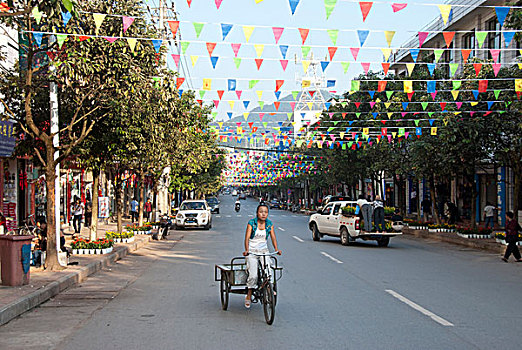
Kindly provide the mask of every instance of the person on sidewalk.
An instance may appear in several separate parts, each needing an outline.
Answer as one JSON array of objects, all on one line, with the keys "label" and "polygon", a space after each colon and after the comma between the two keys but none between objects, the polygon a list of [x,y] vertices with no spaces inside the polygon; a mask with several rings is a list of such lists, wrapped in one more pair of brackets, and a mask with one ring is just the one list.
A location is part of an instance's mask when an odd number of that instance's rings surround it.
[{"label": "person on sidewalk", "polygon": [[423,213],[424,222],[428,222],[429,219],[431,214],[431,208],[432,204],[430,199],[426,197],[425,197],[421,203],[421,205]]},{"label": "person on sidewalk", "polygon": [[486,229],[489,228],[493,229],[494,227],[494,210],[496,209],[490,202],[486,202],[486,205],[484,209],[484,215],[485,227]]},{"label": "person on sidewalk", "polygon": [[87,200],[85,207],[85,225],[86,227],[90,227],[92,222],[92,204],[91,200]]},{"label": "person on sidewalk", "polygon": [[506,225],[506,237],[505,239],[508,244],[504,256],[502,260],[507,263],[510,256],[512,253],[517,262],[522,262],[521,255],[519,250],[517,246],[519,232],[522,232],[522,229],[518,222],[514,217],[514,212],[507,212],[506,215],[509,220]]},{"label": "person on sidewalk", "polygon": [[144,208],[146,219],[149,223],[151,219],[152,208],[152,204],[150,200],[150,198],[148,198],[146,203],[144,204]]},{"label": "person on sidewalk", "polygon": [[130,211],[132,222],[133,223],[138,220],[138,213],[137,211],[139,203],[138,202],[135,197],[133,199],[130,204],[131,208],[130,207]]},{"label": "person on sidewalk", "polygon": [[75,234],[80,234],[81,230],[81,222],[84,212],[84,206],[80,199],[76,199],[73,209],[73,224],[75,232]]},{"label": "person on sidewalk", "polygon": [[373,201],[374,220],[376,228],[377,233],[382,233],[386,231],[385,218],[384,204],[380,196],[376,195],[374,203]]},{"label": "person on sidewalk", "polygon": [[370,202],[365,199],[364,195],[360,195],[357,204],[359,206],[361,215],[362,215],[364,222],[364,230],[362,231],[371,232],[373,229],[372,221],[373,217],[373,208]]}]

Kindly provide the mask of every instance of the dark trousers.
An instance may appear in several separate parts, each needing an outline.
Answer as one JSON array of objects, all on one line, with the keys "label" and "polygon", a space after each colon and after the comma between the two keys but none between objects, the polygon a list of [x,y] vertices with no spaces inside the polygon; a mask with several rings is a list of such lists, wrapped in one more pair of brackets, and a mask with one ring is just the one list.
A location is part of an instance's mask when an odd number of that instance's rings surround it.
[{"label": "dark trousers", "polygon": [[86,227],[90,227],[92,222],[92,213],[86,213],[85,216],[85,225]]},{"label": "dark trousers", "polygon": [[136,221],[134,220],[138,221],[138,212],[132,211],[129,213],[131,214],[132,222],[133,223]]},{"label": "dark trousers", "polygon": [[520,260],[521,259],[521,255],[517,245],[516,246],[517,241],[516,237],[510,238],[511,237],[506,237],[506,241],[508,245],[505,252],[504,259],[508,259],[512,253],[516,260]]},{"label": "dark trousers", "polygon": [[376,228],[377,231],[380,232],[385,231],[386,228],[385,223],[384,212],[384,208],[380,207],[374,210],[374,220]]},{"label": "dark trousers", "polygon": [[73,220],[73,224],[75,232],[76,233],[80,233],[81,229],[81,223],[82,215],[74,215]]}]

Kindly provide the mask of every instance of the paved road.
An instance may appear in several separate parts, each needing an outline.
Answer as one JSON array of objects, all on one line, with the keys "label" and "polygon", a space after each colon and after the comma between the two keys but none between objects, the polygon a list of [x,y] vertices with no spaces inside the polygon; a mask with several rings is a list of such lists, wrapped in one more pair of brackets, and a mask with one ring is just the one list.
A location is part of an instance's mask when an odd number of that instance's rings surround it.
[{"label": "paved road", "polygon": [[[324,239],[320,242],[313,242],[307,226],[307,217],[276,210],[269,215],[275,224],[285,272],[279,284],[279,300],[274,324],[270,327],[264,323],[262,307],[256,304],[249,310],[244,309],[242,295],[231,295],[229,311],[221,311],[217,282],[212,281],[214,264],[226,262],[242,252],[244,232],[247,220],[254,214],[257,203],[249,199],[244,201],[240,214],[233,212],[233,198],[222,196],[221,215],[215,215],[212,231],[183,231],[183,239],[170,250],[166,250],[129,285],[96,311],[86,316],[75,328],[59,339],[58,349],[268,349],[272,348],[301,349],[518,349],[520,342],[522,300],[521,296],[522,264],[500,262],[499,256],[439,243],[402,237],[393,239],[389,248],[378,248],[372,241],[344,248],[336,239]],[[10,334],[0,329],[0,338]],[[71,312],[73,308],[64,308],[63,312]],[[44,307],[34,311],[46,312]]]}]

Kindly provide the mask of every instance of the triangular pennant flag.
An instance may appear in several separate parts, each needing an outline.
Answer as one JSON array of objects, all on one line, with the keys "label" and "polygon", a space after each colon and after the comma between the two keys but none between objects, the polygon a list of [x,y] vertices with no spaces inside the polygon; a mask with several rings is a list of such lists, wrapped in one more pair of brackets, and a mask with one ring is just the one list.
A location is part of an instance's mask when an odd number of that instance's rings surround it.
[{"label": "triangular pennant flag", "polygon": [[378,92],[381,92],[385,90],[387,83],[387,81],[386,80],[382,80],[378,82]]},{"label": "triangular pennant flag", "polygon": [[242,90],[236,90],[236,94],[239,100],[240,99],[241,99]]},{"label": "triangular pennant flag", "polygon": [[296,100],[299,93],[299,91],[292,91],[292,95],[294,99],[295,100]]},{"label": "triangular pennant flag", "polygon": [[464,63],[465,61],[466,63],[468,59],[472,50],[470,49],[462,49],[461,51]]},{"label": "triangular pennant flag", "polygon": [[495,77],[497,77],[498,74],[501,68],[502,63],[496,63],[492,64],[492,65]]},{"label": "triangular pennant flag", "polygon": [[454,76],[459,66],[459,64],[457,63],[451,63],[449,64],[450,68],[450,76]]},{"label": "triangular pennant flag", "polygon": [[480,73],[482,67],[482,63],[475,63],[473,64],[476,74],[477,78]]},{"label": "triangular pennant flag", "polygon": [[244,107],[246,109],[247,109],[250,102],[251,101],[243,101]]},{"label": "triangular pennant flag", "polygon": [[435,62],[438,62],[440,58],[444,52],[444,49],[436,49],[435,51],[434,49]]},{"label": "triangular pennant flag", "polygon": [[233,24],[229,24],[223,23],[221,24],[222,36],[222,40],[224,41],[226,37],[227,37],[231,30],[233,26]]},{"label": "triangular pennant flag", "polygon": [[373,2],[366,2],[360,1],[359,3],[363,19],[363,23],[365,21],[371,8],[373,4]]},{"label": "triangular pennant flag", "polygon": [[176,87],[179,91],[179,89],[185,80],[185,78],[181,78],[180,77],[176,78]]},{"label": "triangular pennant flag", "polygon": [[190,44],[190,42],[186,41],[182,41],[181,44],[182,51],[183,55],[185,55],[188,48]]},{"label": "triangular pennant flag", "polygon": [[[479,95],[479,91],[477,90],[472,90],[475,100],[477,99]],[[473,103],[472,104],[473,106]]]},{"label": "triangular pennant flag", "polygon": [[288,64],[288,60],[280,60],[281,65],[284,71],[286,71],[287,66]]},{"label": "triangular pennant flag", "polygon": [[32,33],[35,40],[39,48],[41,45],[41,44],[43,37],[43,33],[40,33],[34,32]]},{"label": "triangular pennant flag", "polygon": [[498,100],[499,98],[499,96],[501,92],[501,90],[494,90],[494,94],[496,99]]},{"label": "triangular pennant flag", "polygon": [[390,100],[391,96],[393,95],[394,91],[387,91],[385,92],[388,100]]},{"label": "triangular pennant flag", "polygon": [[277,100],[279,100],[281,93],[281,91],[275,91],[274,93]]},{"label": "triangular pennant flag", "polygon": [[[127,41],[130,48],[133,53],[134,51],[137,43],[137,39],[135,38],[127,38]],[[180,55],[172,55],[177,66],[178,66],[179,62]],[[176,57],[173,56],[177,56],[177,61],[176,58]]]},{"label": "triangular pennant flag", "polygon": [[198,39],[200,35],[203,28],[205,24],[200,22],[193,22],[194,29],[195,29],[196,36]]},{"label": "triangular pennant flag", "polygon": [[495,7],[495,11],[496,13],[497,19],[501,27],[502,27],[507,16],[510,10],[510,7]]},{"label": "triangular pennant flag", "polygon": [[234,57],[233,59],[237,70],[238,69],[239,69],[242,59],[240,58]]},{"label": "triangular pennant flag", "polygon": [[355,61],[357,61],[357,57],[360,50],[360,48],[350,48],[350,50]]},{"label": "triangular pennant flag", "polygon": [[284,30],[284,28],[282,27],[272,27],[273,32],[276,44],[277,44]]},{"label": "triangular pennant flag", "polygon": [[506,49],[509,46],[513,38],[516,33],[515,31],[505,31],[503,32],[504,38],[505,44],[504,42]]},{"label": "triangular pennant flag", "polygon": [[390,63],[381,63],[383,69],[384,75],[387,75],[388,73],[388,71],[390,67]]},{"label": "triangular pennant flag", "polygon": [[399,11],[402,10],[407,7],[407,3],[394,3],[393,2],[392,7],[394,13]]},{"label": "triangular pennant flag", "polygon": [[280,45],[279,48],[280,46],[280,51],[283,58],[284,59],[286,59],[287,52],[288,50],[288,46],[286,45]]},{"label": "triangular pennant flag", "polygon": [[455,35],[455,32],[448,32],[444,31],[443,34],[443,35],[447,48],[449,48],[452,42]]},{"label": "triangular pennant flag", "polygon": [[410,49],[410,53],[414,62],[417,62],[418,57],[420,50],[420,49],[416,48],[418,49]]},{"label": "triangular pennant flag", "polygon": [[277,111],[278,109],[279,111],[279,107],[281,102],[277,101],[275,103],[274,101],[274,105]]},{"label": "triangular pennant flag", "polygon": [[302,41],[303,46],[307,38],[309,33],[309,29],[302,28],[298,28]]},{"label": "triangular pennant flag", "polygon": [[187,0],[188,7],[190,8],[191,6],[192,0]]},{"label": "triangular pennant flag", "polygon": [[262,44],[255,44],[254,46],[256,53],[259,59],[260,56],[261,57],[264,50],[264,45]]},{"label": "triangular pennant flag", "polygon": [[494,62],[498,62],[499,57],[500,53],[500,49],[490,49],[490,52],[494,61]]},{"label": "triangular pennant flag", "polygon": [[212,66],[213,66],[213,69],[215,69],[218,61],[219,57],[215,56],[211,56],[210,58]]},{"label": "triangular pennant flag", "polygon": [[218,96],[220,100],[221,100],[224,93],[224,90],[217,90]]},{"label": "triangular pennant flag", "polygon": [[410,76],[411,76],[412,73],[415,67],[415,63],[406,63],[407,70]]},{"label": "triangular pennant flag", "polygon": [[366,75],[368,74],[370,66],[371,63],[367,62],[362,62],[361,65]]},{"label": "triangular pennant flag", "polygon": [[279,91],[279,90],[284,83],[284,80],[276,80],[276,88],[275,90],[276,92]]},{"label": "triangular pennant flag", "polygon": [[363,46],[369,34],[369,31],[367,30],[357,30],[358,36],[360,43],[361,46]]},{"label": "triangular pennant flag", "polygon": [[304,73],[306,73],[309,67],[311,62],[308,60],[303,60],[302,63]]},{"label": "triangular pennant flag", "polygon": [[192,65],[194,67],[199,57],[200,56],[194,55],[192,55],[190,56]]},{"label": "triangular pennant flag", "polygon": [[264,106],[264,101],[258,101],[258,103],[260,107],[261,110],[263,110]]},{"label": "triangular pennant flag", "polygon": [[[211,85],[212,79],[206,78],[204,79],[203,80],[203,90],[205,90],[210,91],[211,89]],[[203,96],[200,97],[203,98]]]},{"label": "triangular pennant flag", "polygon": [[215,0],[215,3],[218,10],[219,10],[220,7],[223,0]]},{"label": "triangular pennant flag", "polygon": [[[381,48],[382,54],[383,52],[384,60],[387,61],[388,61],[392,51],[390,48]],[[418,56],[418,53],[417,54]]]},{"label": "triangular pennant flag", "polygon": [[459,90],[452,90],[451,93],[455,101],[457,99],[459,94]]},{"label": "triangular pennant flag", "polygon": [[62,12],[61,15],[62,13],[63,26],[66,27],[67,25],[67,24],[72,17],[72,14],[69,12]]},{"label": "triangular pennant flag", "polygon": [[93,13],[93,17],[95,24],[96,30],[95,28],[95,33],[98,34],[100,28],[106,16],[106,14],[97,13]]},{"label": "triangular pennant flag", "polygon": [[452,88],[453,90],[457,90],[461,88],[461,86],[462,82],[459,80],[453,80],[452,83]]},{"label": "triangular pennant flag", "polygon": [[228,101],[229,105],[230,105],[230,109],[233,110],[234,109],[235,101]]},{"label": "triangular pennant flag", "polygon": [[[123,28],[123,32],[125,33],[127,29],[131,26],[135,19],[134,17],[123,16],[122,19]],[[175,36],[175,33],[172,34]],[[179,22],[178,23],[179,25]]]},{"label": "triangular pennant flag", "polygon": [[487,91],[488,84],[488,80],[487,80],[483,79],[485,80],[480,80],[478,85],[478,89],[480,93],[483,93]]},{"label": "triangular pennant flag", "polygon": [[448,23],[449,17],[451,10],[451,5],[437,5],[440,11],[443,21],[445,25]]},{"label": "triangular pennant flag", "polygon": [[241,44],[239,43],[232,43],[231,46],[236,58],[237,58],[238,52],[241,46]]},{"label": "triangular pennant flag", "polygon": [[391,43],[395,34],[395,31],[384,31],[386,41],[389,47],[391,46]]},{"label": "triangular pennant flag", "polygon": [[293,16],[295,13],[295,12],[300,0],[289,0],[289,3],[292,14]]},{"label": "triangular pennant flag", "polygon": [[331,14],[335,7],[337,0],[324,0],[324,2],[326,13],[326,19],[328,20]]},{"label": "triangular pennant flag", "polygon": [[487,36],[488,36],[488,32],[482,31],[477,31],[476,33],[476,37],[478,44],[479,48],[482,48],[483,45]]},{"label": "triangular pennant flag", "polygon": [[328,29],[327,32],[334,46],[335,45],[336,45],[338,37],[339,30],[335,29]]},{"label": "triangular pennant flag", "polygon": [[328,61],[321,61],[321,67],[323,72],[325,72],[325,71],[328,66],[330,62]]},{"label": "triangular pennant flag", "polygon": [[[61,34],[56,34],[56,40],[58,44],[58,47],[61,49],[64,42],[67,38],[67,35]],[[116,37],[115,41],[117,39]],[[107,37],[106,39],[108,40]]]},{"label": "triangular pennant flag", "polygon": [[209,54],[209,56],[212,56],[212,54],[216,46],[216,43],[207,42],[206,44],[207,50]]},{"label": "triangular pennant flag", "polygon": [[350,65],[350,62],[341,62],[342,68],[343,66],[344,74],[346,74],[348,69]]},{"label": "triangular pennant flag", "polygon": [[421,102],[421,105],[424,111],[425,111],[428,106],[428,102]]},{"label": "triangular pennant flag", "polygon": [[157,53],[159,53],[160,49],[161,49],[162,41],[161,39],[155,39],[151,40],[151,41],[156,52]]},{"label": "triangular pennant flag", "polygon": [[168,21],[169,26],[174,37],[175,37],[179,27],[179,21]]},{"label": "triangular pennant flag", "polygon": [[419,47],[422,47],[423,43],[424,43],[429,33],[427,32],[418,32],[419,42]]},{"label": "triangular pennant flag", "polygon": [[311,48],[309,47],[311,46],[303,46],[301,47],[302,53],[303,60],[304,59],[306,59]]},{"label": "triangular pennant flag", "polygon": [[249,42],[251,36],[253,32],[255,27],[253,26],[243,26],[243,32],[247,43],[248,42]]},{"label": "triangular pennant flag", "polygon": [[37,24],[39,25],[43,14],[42,11],[41,13],[36,5],[32,10],[32,14]]},{"label": "triangular pennant flag", "polygon": [[460,109],[463,103],[464,102],[455,102],[455,103],[457,107],[457,109]]},{"label": "triangular pennant flag", "polygon": [[258,97],[259,100],[263,99],[262,98],[263,91],[261,90],[257,90],[256,93]]}]

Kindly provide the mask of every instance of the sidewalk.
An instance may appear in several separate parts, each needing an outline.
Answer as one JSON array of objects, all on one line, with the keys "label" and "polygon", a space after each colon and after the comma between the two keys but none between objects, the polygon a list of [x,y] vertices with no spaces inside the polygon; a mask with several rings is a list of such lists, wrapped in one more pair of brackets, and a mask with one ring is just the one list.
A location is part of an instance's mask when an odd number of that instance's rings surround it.
[{"label": "sidewalk", "polygon": [[[7,323],[12,319],[33,308],[39,305],[66,289],[85,280],[88,276],[121,259],[130,253],[146,245],[151,239],[151,235],[136,235],[134,243],[122,244],[115,244],[113,252],[109,254],[101,255],[70,255],[70,262],[78,262],[78,265],[68,266],[65,270],[56,272],[46,271],[40,268],[31,267],[30,274],[30,284],[19,287],[12,287],[0,285],[0,325]],[[109,230],[116,230],[116,224],[99,224],[98,237],[105,237],[105,232]],[[82,228],[81,237],[89,238],[89,228]],[[67,236],[70,232],[66,231],[67,246],[69,245],[71,236]],[[126,226],[127,222],[123,224]]]}]

